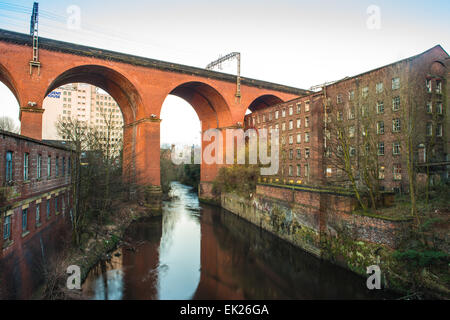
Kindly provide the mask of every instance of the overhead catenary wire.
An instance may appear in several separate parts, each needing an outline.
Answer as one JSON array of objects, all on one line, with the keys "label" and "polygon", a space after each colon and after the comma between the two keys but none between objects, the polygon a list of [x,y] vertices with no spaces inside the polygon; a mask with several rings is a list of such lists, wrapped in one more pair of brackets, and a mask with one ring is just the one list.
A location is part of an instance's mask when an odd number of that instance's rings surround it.
[{"label": "overhead catenary wire", "polygon": [[[130,39],[129,35],[121,33],[111,28],[100,27],[83,21],[82,29],[78,30],[69,30],[67,27],[67,16],[60,15],[55,13],[40,9],[40,24],[41,34],[50,35],[58,38],[62,36],[65,38],[68,34],[72,38],[77,38],[84,42],[86,40],[83,34],[87,34],[97,39],[112,40],[122,44],[127,43],[135,47],[142,48],[158,49],[179,54],[182,53],[186,55],[197,56],[200,52],[192,50],[188,50],[179,48],[170,48],[166,46],[145,43],[140,40],[138,41]],[[14,14],[5,17],[16,22],[17,23],[12,24],[8,22],[8,25],[19,27],[18,23],[24,23],[23,28],[25,29],[29,22],[30,8],[24,6],[1,1],[0,2],[0,15],[2,10]]]}]

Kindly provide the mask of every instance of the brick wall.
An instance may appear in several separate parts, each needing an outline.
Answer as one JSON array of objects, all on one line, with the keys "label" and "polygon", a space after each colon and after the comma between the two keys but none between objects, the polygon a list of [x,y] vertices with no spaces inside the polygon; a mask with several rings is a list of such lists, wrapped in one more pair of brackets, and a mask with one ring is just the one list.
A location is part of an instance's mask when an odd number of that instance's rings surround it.
[{"label": "brick wall", "polygon": [[333,238],[346,236],[355,241],[364,241],[368,243],[384,245],[391,248],[396,248],[402,240],[406,234],[405,230],[410,226],[410,221],[393,221],[382,218],[362,215],[353,212],[357,204],[355,197],[319,190],[302,190],[287,186],[275,186],[258,184],[256,194],[251,199],[245,199],[236,195],[228,194],[222,194],[221,203],[224,208],[240,216],[254,224],[318,256],[322,256],[321,238]]},{"label": "brick wall", "polygon": [[[0,247],[1,251],[0,258],[4,258],[25,247],[29,239],[33,238],[43,230],[47,229],[58,220],[68,221],[72,202],[72,195],[70,190],[71,176],[69,170],[70,151],[63,147],[58,147],[18,135],[0,131],[0,179],[2,191],[5,196],[0,204],[0,219],[1,228]],[[13,176],[11,181],[6,181],[6,152],[12,152],[12,166]],[[24,153],[29,153],[28,174],[28,179],[24,180]],[[37,169],[38,155],[42,155],[41,176],[39,179]],[[5,221],[10,220],[10,236],[5,239]],[[47,176],[47,158],[51,156],[51,175]],[[26,228],[23,228],[23,213],[26,209]],[[56,172],[56,157],[59,161],[57,176]],[[40,221],[37,221],[37,208],[39,208]],[[49,215],[47,219],[47,201],[49,206]],[[64,158],[64,173],[63,170],[63,162]]]}]

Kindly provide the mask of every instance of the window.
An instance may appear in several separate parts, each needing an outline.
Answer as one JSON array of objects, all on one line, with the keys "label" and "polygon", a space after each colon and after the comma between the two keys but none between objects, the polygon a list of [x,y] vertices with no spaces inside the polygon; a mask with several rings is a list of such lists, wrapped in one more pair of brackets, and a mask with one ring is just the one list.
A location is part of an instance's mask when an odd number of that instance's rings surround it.
[{"label": "window", "polygon": [[296,155],[297,159],[301,159],[301,149],[297,149],[296,152],[297,154]]},{"label": "window", "polygon": [[47,219],[51,218],[50,217],[50,200],[47,200],[46,205],[46,207]]},{"label": "window", "polygon": [[378,179],[382,180],[383,179],[385,178],[385,168],[384,166],[380,166],[379,169],[378,175]]},{"label": "window", "polygon": [[398,111],[400,108],[400,98],[401,97],[397,96],[393,98],[392,103],[392,110],[394,111]]},{"label": "window", "polygon": [[426,90],[429,94],[430,93],[432,92],[432,86],[431,79],[426,79]]},{"label": "window", "polygon": [[37,179],[41,179],[41,175],[42,159],[42,155],[38,154],[37,159]]},{"label": "window", "polygon": [[380,142],[379,144],[378,142],[378,155],[380,156],[384,155],[384,142]]},{"label": "window", "polygon": [[393,132],[400,132],[401,128],[401,123],[399,118],[395,119],[393,119]]},{"label": "window", "polygon": [[11,236],[11,215],[7,216],[6,216],[4,220],[3,237],[4,240],[9,240]]},{"label": "window", "polygon": [[338,94],[337,97],[337,102],[338,104],[343,102],[342,94]]},{"label": "window", "polygon": [[296,165],[296,174],[298,177],[301,176],[301,165],[297,164],[299,165]]},{"label": "window", "polygon": [[268,120],[271,121],[272,119],[272,115],[271,111],[268,115]]},{"label": "window", "polygon": [[22,212],[22,232],[26,232],[28,227],[27,221],[28,219],[28,209],[23,209]]},{"label": "window", "polygon": [[51,156],[48,156],[47,163],[47,176],[48,178],[51,177]]},{"label": "window", "polygon": [[289,130],[292,130],[293,128],[293,120],[290,120],[289,123]]},{"label": "window", "polygon": [[289,108],[289,115],[293,115],[293,108],[291,105]]},{"label": "window", "polygon": [[40,215],[40,204],[36,204],[36,223],[37,225],[40,224],[41,220]]},{"label": "window", "polygon": [[64,176],[66,172],[65,171],[65,159],[63,156],[62,161],[62,175]]},{"label": "window", "polygon": [[429,122],[426,125],[426,135],[428,136],[432,136],[432,124],[433,123]]},{"label": "window", "polygon": [[326,175],[327,177],[331,177],[332,175],[332,168],[329,166],[327,166],[326,171]]},{"label": "window", "polygon": [[262,117],[262,122],[266,122],[266,117],[264,114]]},{"label": "window", "polygon": [[309,164],[305,164],[304,167],[305,173],[305,177],[309,177]]},{"label": "window", "polygon": [[440,102],[436,104],[436,110],[437,114],[438,114],[442,115],[443,113],[443,106],[442,102]]},{"label": "window", "polygon": [[289,152],[289,159],[292,160],[293,158],[293,149],[290,149]]},{"label": "window", "polygon": [[400,153],[400,142],[394,142],[393,145],[393,155],[399,155]]},{"label": "window", "polygon": [[301,128],[301,119],[297,119],[297,128]]},{"label": "window", "polygon": [[310,149],[309,148],[305,148],[305,158],[309,158],[310,156]]},{"label": "window", "polygon": [[441,94],[442,92],[442,81],[440,80],[436,80],[436,93]]},{"label": "window", "polygon": [[59,173],[59,157],[56,157],[55,164],[55,176],[58,177]]},{"label": "window", "polygon": [[442,128],[442,123],[441,125],[440,123],[436,125],[436,136],[441,137],[442,137],[443,132],[441,131],[443,131]]},{"label": "window", "polygon": [[400,78],[398,77],[394,78],[392,80],[392,90],[395,90],[400,88]]},{"label": "window", "polygon": [[354,108],[350,108],[348,112],[348,119],[354,119],[355,117],[355,112]]},{"label": "window", "polygon": [[71,174],[71,171],[70,173],[71,169],[71,159],[69,156],[68,161],[68,174]]},{"label": "window", "polygon": [[293,175],[293,169],[292,165],[289,165],[289,170],[288,168],[289,172],[288,170],[289,176],[291,176]]},{"label": "window", "polygon": [[394,180],[400,180],[402,179],[401,170],[401,164],[394,164],[393,167],[393,174]]},{"label": "window", "polygon": [[355,128],[354,126],[350,126],[349,129],[349,137],[352,138],[355,136]]},{"label": "window", "polygon": [[286,111],[283,107],[282,112],[282,117],[286,117]]},{"label": "window", "polygon": [[289,144],[293,144],[293,135],[289,135]]},{"label": "window", "polygon": [[348,92],[348,96],[350,101],[353,100],[354,100],[354,90]]},{"label": "window", "polygon": [[6,154],[6,175],[5,173],[6,182],[10,182],[13,180],[13,176],[12,163],[13,154],[11,151],[7,151]]},{"label": "window", "polygon": [[55,213],[58,213],[58,197],[55,197]]},{"label": "window", "polygon": [[368,106],[369,105],[365,104],[361,106],[361,115],[364,117],[368,116]]},{"label": "window", "polygon": [[338,111],[337,118],[338,121],[343,121],[343,112],[342,111]]},{"label": "window", "polygon": [[282,124],[282,131],[285,131],[286,129],[286,124],[284,121]]},{"label": "window", "polygon": [[377,124],[377,134],[384,134],[384,121],[378,121]]},{"label": "window", "polygon": [[378,101],[380,102],[377,102],[377,113],[380,114],[384,113],[384,103],[382,101]]},{"label": "window", "polygon": [[305,120],[305,128],[308,128],[309,126],[309,117],[306,117]]},{"label": "window", "polygon": [[364,98],[368,97],[369,89],[368,87],[363,87],[362,90],[362,97]]},{"label": "window", "polygon": [[297,106],[297,114],[301,112],[301,103],[298,103]]},{"label": "window", "polygon": [[308,143],[310,139],[310,133],[305,133],[305,142]]},{"label": "window", "polygon": [[309,112],[310,110],[310,101],[306,101],[305,104],[305,112]]},{"label": "window", "polygon": [[383,83],[381,82],[379,83],[377,83],[376,86],[376,93],[382,93],[383,91]]},{"label": "window", "polygon": [[278,119],[279,117],[279,112],[277,109],[275,112],[275,119]]},{"label": "window", "polygon": [[296,142],[299,143],[301,143],[301,134],[299,133],[298,132]]},{"label": "window", "polygon": [[24,158],[23,163],[24,169],[23,167],[24,173],[24,181],[29,180],[29,153],[24,153]]},{"label": "window", "polygon": [[352,146],[349,147],[349,152],[350,156],[355,156],[356,154],[356,148]]},{"label": "window", "polygon": [[432,113],[432,102],[427,102],[426,107],[426,112],[430,114]]}]

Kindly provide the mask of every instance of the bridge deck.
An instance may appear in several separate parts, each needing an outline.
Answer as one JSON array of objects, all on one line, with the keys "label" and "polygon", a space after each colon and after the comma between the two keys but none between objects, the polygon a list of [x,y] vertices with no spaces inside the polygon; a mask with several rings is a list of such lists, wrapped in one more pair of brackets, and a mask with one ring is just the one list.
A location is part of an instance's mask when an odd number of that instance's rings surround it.
[{"label": "bridge deck", "polygon": [[[166,71],[186,74],[230,82],[236,82],[236,76],[224,73],[173,63],[147,58],[127,54],[86,46],[45,38],[39,38],[39,47],[42,49],[72,54],[82,56],[94,57],[100,59],[119,62],[138,66],[157,69]],[[311,91],[264,81],[249,78],[241,77],[241,84],[243,85],[267,89],[299,95],[300,96],[312,93]],[[32,47],[32,37],[29,35],[8,30],[0,29],[0,41],[5,42],[28,46]]]}]

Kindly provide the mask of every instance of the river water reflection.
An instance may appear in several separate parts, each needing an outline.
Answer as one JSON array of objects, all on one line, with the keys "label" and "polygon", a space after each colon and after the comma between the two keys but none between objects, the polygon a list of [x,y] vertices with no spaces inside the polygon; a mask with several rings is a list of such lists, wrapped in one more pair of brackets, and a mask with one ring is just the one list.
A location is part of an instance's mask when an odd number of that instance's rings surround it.
[{"label": "river water reflection", "polygon": [[171,189],[176,199],[164,204],[163,217],[146,219],[132,224],[126,234],[127,240],[132,243],[131,247],[123,247],[114,252],[109,263],[99,265],[91,271],[83,287],[83,294],[92,299],[376,299],[393,297],[382,291],[370,291],[366,289],[366,280],[346,270],[316,258],[235,216],[222,209],[199,203],[197,195],[189,190],[190,188],[174,182]]}]

